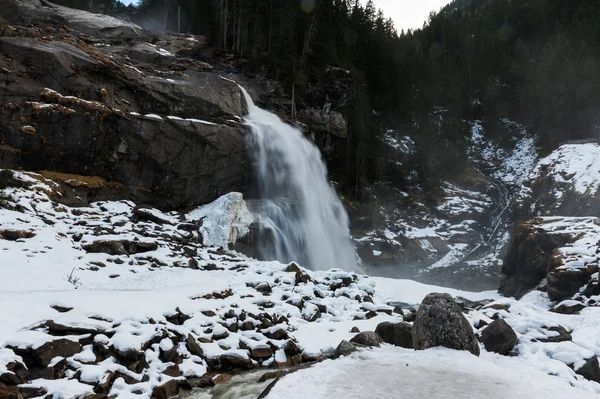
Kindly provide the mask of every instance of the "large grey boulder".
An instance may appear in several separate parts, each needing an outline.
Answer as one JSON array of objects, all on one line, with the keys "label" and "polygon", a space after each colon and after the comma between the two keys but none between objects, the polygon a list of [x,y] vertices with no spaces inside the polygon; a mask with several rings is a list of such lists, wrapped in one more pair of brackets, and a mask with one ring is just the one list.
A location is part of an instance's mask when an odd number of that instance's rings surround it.
[{"label": "large grey boulder", "polygon": [[422,350],[433,347],[441,346],[458,350],[466,350],[477,356],[480,354],[480,349],[475,335],[471,326],[452,297],[448,294],[432,293],[426,296],[420,306],[413,327],[413,345],[415,349]]}]

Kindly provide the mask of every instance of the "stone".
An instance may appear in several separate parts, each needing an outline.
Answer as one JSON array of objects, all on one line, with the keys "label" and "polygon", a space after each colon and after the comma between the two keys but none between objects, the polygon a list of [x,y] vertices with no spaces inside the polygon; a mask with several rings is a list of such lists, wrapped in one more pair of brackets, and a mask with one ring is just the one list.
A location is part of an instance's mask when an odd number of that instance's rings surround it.
[{"label": "stone", "polygon": [[512,350],[516,344],[518,339],[516,334],[512,328],[502,319],[499,319],[494,321],[485,328],[482,333],[482,341],[486,350],[504,355],[508,355]]},{"label": "stone", "polygon": [[204,356],[204,352],[200,344],[196,339],[196,338],[189,333],[187,339],[187,341],[186,346],[189,352],[193,355],[198,356],[203,358]]},{"label": "stone", "polygon": [[400,347],[412,349],[413,348],[412,333],[412,325],[406,322],[393,323],[391,322],[383,322],[376,327],[375,332],[384,342]]},{"label": "stone", "polygon": [[272,357],[273,356],[273,352],[271,348],[267,345],[259,345],[251,349],[250,354],[251,352],[251,357],[255,359],[267,359]]},{"label": "stone", "polygon": [[249,370],[254,368],[255,366],[251,359],[238,356],[230,355],[220,355],[220,362],[223,369],[227,370],[236,369]]},{"label": "stone", "polygon": [[598,359],[595,355],[590,358],[585,360],[585,364],[574,372],[578,374],[591,381],[594,381],[600,383],[600,365]]},{"label": "stone", "polygon": [[259,379],[258,381],[259,383],[263,382],[280,377],[284,374],[283,373],[282,371],[270,371],[272,372],[267,372],[262,375]]},{"label": "stone", "polygon": [[336,349],[334,355],[335,358],[339,358],[341,356],[347,356],[354,352],[358,350],[356,345],[354,345],[346,340],[342,340]]},{"label": "stone", "polygon": [[580,311],[586,307],[583,303],[577,301],[571,300],[566,300],[551,308],[550,311],[556,313],[564,314],[568,315],[579,314]]},{"label": "stone", "polygon": [[152,397],[158,399],[168,399],[175,396],[179,393],[179,382],[175,379],[171,379],[164,383],[153,388]]},{"label": "stone", "polygon": [[163,374],[173,377],[178,377],[182,374],[181,373],[179,366],[177,364],[173,364],[173,365],[167,367],[163,372]]},{"label": "stone", "polygon": [[55,357],[70,357],[80,352],[81,352],[82,346],[79,342],[76,342],[69,339],[55,339],[57,340],[50,341],[34,349],[32,348],[26,349],[12,348],[16,354],[21,356],[28,368],[46,368]]},{"label": "stone", "polygon": [[413,327],[413,343],[414,349],[421,350],[433,347],[442,346],[458,350],[465,350],[479,357],[480,351],[479,346],[472,327],[462,313],[459,307],[449,294],[431,293],[426,296],[420,306]]},{"label": "stone", "polygon": [[374,332],[369,331],[365,332],[362,332],[353,337],[350,341],[350,343],[353,343],[366,346],[373,347],[378,347],[384,342],[381,337]]},{"label": "stone", "polygon": [[285,345],[285,346],[284,350],[287,356],[291,358],[292,357],[302,352],[301,351],[300,349],[294,341],[290,340],[289,339]]},{"label": "stone", "polygon": [[538,341],[548,343],[552,342],[554,343],[559,342],[572,341],[572,337],[569,331],[567,331],[564,327],[560,326],[553,326],[551,327],[545,328],[546,330],[558,333],[558,335],[549,337],[542,339]]},{"label": "stone", "polygon": [[98,240],[82,246],[84,250],[89,253],[106,253],[112,255],[130,255],[152,251],[155,251],[158,247],[155,242],[142,242],[126,240]]}]

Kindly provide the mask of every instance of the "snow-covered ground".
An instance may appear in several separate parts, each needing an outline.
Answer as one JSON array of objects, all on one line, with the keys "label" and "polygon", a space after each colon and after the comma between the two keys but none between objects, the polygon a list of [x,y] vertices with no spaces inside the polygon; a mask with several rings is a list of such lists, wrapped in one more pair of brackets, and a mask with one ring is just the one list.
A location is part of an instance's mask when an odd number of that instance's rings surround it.
[{"label": "snow-covered ground", "polygon": [[497,355],[484,353],[479,359],[468,353],[442,348],[436,348],[418,352],[389,346],[383,348],[361,351],[343,359],[325,361],[309,369],[299,371],[283,377],[266,397],[270,399],[339,398],[354,399],[396,397],[442,399],[452,398],[471,399],[487,398],[492,399],[528,399],[541,397],[549,399],[563,399],[567,397],[575,397],[579,399],[597,398],[597,393],[571,386],[568,382],[548,375],[518,360],[510,359]]},{"label": "snow-covered ground", "polygon": [[[511,379],[521,372],[530,372],[557,392],[569,392],[577,397],[582,389],[600,394],[600,385],[582,379],[567,364],[577,367],[591,355],[600,356],[600,316],[595,307],[587,309],[580,315],[566,316],[547,312],[551,303],[540,293],[519,301],[501,298],[496,292],[475,293],[424,285],[413,281],[368,277],[336,270],[314,272],[276,262],[260,262],[223,248],[209,247],[200,244],[232,241],[245,231],[245,210],[240,196],[232,195],[187,215],[136,208],[130,201],[98,202],[84,208],[69,208],[49,200],[48,194],[56,184],[35,174],[18,174],[30,187],[5,190],[11,210],[0,207],[0,270],[3,283],[0,287],[0,376],[22,357],[14,352],[28,354],[62,338],[80,344],[76,351],[48,359],[53,367],[64,367],[64,374],[25,381],[23,387],[42,388],[45,395],[66,399],[91,393],[95,385],[108,379],[113,383],[106,394],[123,398],[149,398],[155,388],[175,379],[192,381],[218,369],[225,359],[236,359],[248,368],[268,368],[292,363],[286,349],[295,342],[303,362],[328,358],[341,341],[353,338],[352,327],[371,332],[380,322],[403,320],[393,309],[399,305],[406,313],[432,291],[444,292],[473,301],[491,300],[511,305],[508,311],[487,307],[471,311],[467,319],[478,327],[481,319],[489,323],[499,312],[516,331],[520,339],[516,358],[503,358],[484,352],[480,360],[471,355],[441,350],[413,352],[388,347],[337,361],[328,361],[309,370],[281,379],[277,390],[295,385],[285,383],[288,378],[306,378],[303,373],[323,373],[324,367],[331,371],[330,385],[318,387],[308,385],[303,393],[289,392],[290,397],[329,397],[327,389],[344,389],[348,383],[336,386],[340,368],[351,374],[372,367],[373,378],[353,379],[362,382],[363,389],[385,389],[384,375],[394,375],[410,391],[418,393],[417,380],[439,374],[456,361],[461,366],[449,374],[474,382],[484,380],[493,386]],[[573,343],[541,343],[538,338],[555,334],[545,327],[560,325],[572,331]],[[142,357],[146,364],[124,362],[125,355]],[[206,217],[202,237],[198,236],[199,218]],[[202,349],[190,351],[190,339]],[[268,352],[257,357],[255,349]]]}]

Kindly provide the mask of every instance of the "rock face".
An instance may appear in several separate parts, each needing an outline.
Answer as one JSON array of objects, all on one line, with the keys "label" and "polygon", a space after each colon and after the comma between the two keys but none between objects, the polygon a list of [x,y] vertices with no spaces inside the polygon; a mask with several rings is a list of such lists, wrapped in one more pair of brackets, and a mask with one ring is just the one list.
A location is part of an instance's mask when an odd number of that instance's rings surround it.
[{"label": "rock face", "polygon": [[480,352],[479,346],[471,326],[461,312],[460,308],[449,294],[431,293],[425,297],[419,308],[413,327],[413,345],[415,349],[421,350],[433,347],[442,346],[453,349],[468,351],[475,355],[479,356]]},{"label": "rock face", "polygon": [[412,332],[413,326],[406,322],[395,323],[389,322],[383,322],[378,325],[375,332],[386,343],[405,348],[413,349]]},{"label": "rock face", "polygon": [[[586,297],[596,296],[598,283],[596,276],[599,269],[598,243],[600,239],[600,219],[593,217],[545,217],[533,219],[519,225],[518,230],[510,246],[508,255],[504,263],[503,272],[506,276],[499,290],[503,295],[519,297],[539,284],[545,277],[546,281],[545,288],[551,301],[563,301],[571,298],[586,304]],[[565,313],[571,309],[580,310],[581,306],[577,309],[571,304],[565,308]],[[560,311],[559,305],[555,310]]]},{"label": "rock face", "polygon": [[555,248],[560,246],[564,243],[565,237],[550,235],[537,226],[539,219],[534,219],[519,225],[510,245],[508,252],[503,264],[502,273],[506,276],[500,285],[499,292],[506,296],[514,296],[518,298],[522,296],[528,291],[538,285],[542,279],[546,276],[549,261]]},{"label": "rock face", "polygon": [[[125,21],[48,4],[44,7],[36,0],[0,0],[0,11],[11,23],[22,24],[25,17],[35,26],[51,27],[54,31],[45,35],[42,41],[40,29],[18,27],[0,32],[0,67],[4,83],[0,89],[0,168],[43,170],[97,177],[119,185],[130,200],[168,209],[186,207],[207,203],[231,191],[246,192],[247,166],[245,154],[245,129],[239,122],[245,108],[238,85],[211,72],[205,63],[177,56],[145,42],[149,39],[140,28]],[[145,46],[145,52],[134,50],[141,45]],[[94,35],[93,40],[82,34]]]},{"label": "rock face", "polygon": [[486,349],[491,352],[495,352],[503,355],[507,355],[517,343],[517,336],[513,329],[502,319],[497,319],[484,329],[482,333],[482,341]]},{"label": "rock face", "polygon": [[3,12],[3,16],[10,24],[26,25],[31,23],[38,24],[42,27],[52,24],[65,25],[91,36],[113,39],[121,39],[126,40],[137,39],[147,41],[153,41],[154,35],[149,31],[143,29],[137,25],[120,19],[101,14],[96,14],[57,5],[47,1],[39,0],[0,0],[0,8]]}]

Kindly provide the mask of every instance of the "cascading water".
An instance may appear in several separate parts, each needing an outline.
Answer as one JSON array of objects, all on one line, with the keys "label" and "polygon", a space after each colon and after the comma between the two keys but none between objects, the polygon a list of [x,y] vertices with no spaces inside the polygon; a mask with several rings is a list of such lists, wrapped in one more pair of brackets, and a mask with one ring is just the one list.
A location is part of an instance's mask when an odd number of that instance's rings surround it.
[{"label": "cascading water", "polygon": [[304,137],[301,131],[285,123],[275,115],[256,106],[246,91],[242,88],[248,107],[247,124],[251,131],[251,152],[255,158],[255,165],[260,199],[251,204],[260,221],[261,239],[259,245],[262,257],[287,262],[295,261],[306,267],[318,270],[325,270],[335,268],[358,271],[356,251],[350,240],[348,216],[339,198],[327,180],[327,171],[318,148]]}]

